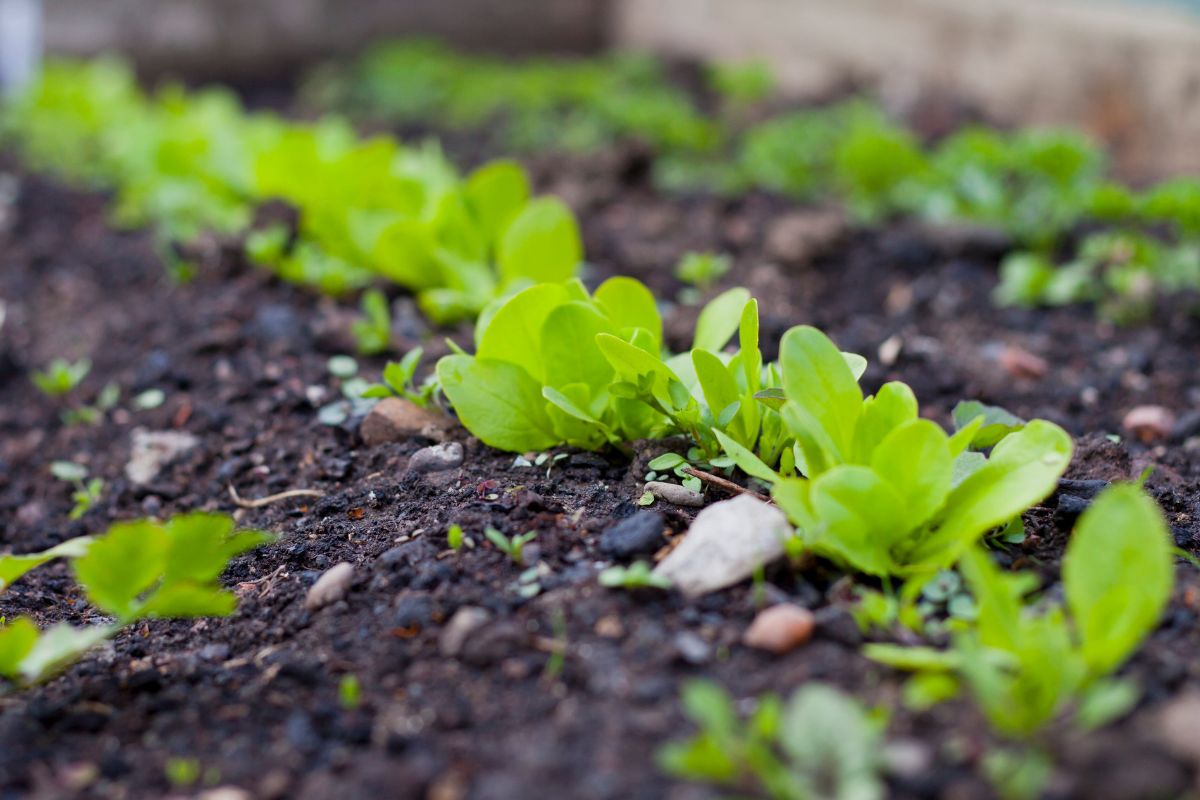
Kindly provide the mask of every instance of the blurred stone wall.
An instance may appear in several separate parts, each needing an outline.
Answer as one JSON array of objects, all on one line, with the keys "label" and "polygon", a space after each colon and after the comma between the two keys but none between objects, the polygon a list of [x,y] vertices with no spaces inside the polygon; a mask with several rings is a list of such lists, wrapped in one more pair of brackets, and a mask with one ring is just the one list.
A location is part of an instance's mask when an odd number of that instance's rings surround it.
[{"label": "blurred stone wall", "polygon": [[84,56],[106,51],[121,51],[147,73],[173,72],[200,79],[235,79],[268,80],[290,75],[298,67],[329,56],[355,51],[376,40],[403,36],[432,35],[465,47],[514,52],[546,50],[572,52],[596,50],[606,42],[607,0],[44,0],[46,49],[52,54]]},{"label": "blurred stone wall", "polygon": [[616,0],[615,39],[622,44],[682,55],[729,59],[763,59],[772,64],[784,87],[801,94],[821,95],[850,81],[876,89],[892,105],[914,104],[932,95],[958,98],[999,120],[1015,124],[1066,124],[1080,127],[1110,144],[1122,174],[1135,179],[1200,171],[1200,17],[1179,10],[1096,0]]}]

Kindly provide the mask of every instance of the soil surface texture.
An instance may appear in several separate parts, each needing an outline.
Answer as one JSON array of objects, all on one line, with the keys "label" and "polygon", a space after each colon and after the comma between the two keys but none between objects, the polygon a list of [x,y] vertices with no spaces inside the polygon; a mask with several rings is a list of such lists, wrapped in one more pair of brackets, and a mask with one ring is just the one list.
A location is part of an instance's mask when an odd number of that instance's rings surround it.
[{"label": "soil surface texture", "polygon": [[[354,418],[329,427],[316,414],[341,391],[325,365],[330,356],[353,351],[354,302],[319,298],[248,266],[234,252],[213,250],[189,284],[171,282],[147,233],[114,232],[106,223],[105,199],[29,175],[7,161],[13,196],[0,205],[0,548],[24,553],[105,528],[111,521],[208,509],[235,513],[242,525],[278,532],[278,542],[237,559],[223,578],[241,600],[231,618],[139,624],[44,686],[0,698],[0,798],[155,797],[237,786],[246,793],[215,797],[651,800],[701,800],[719,793],[665,778],[654,765],[655,748],[691,732],[677,701],[682,681],[708,676],[742,699],[820,679],[890,709],[889,794],[903,798],[989,798],[977,764],[994,742],[969,702],[955,701],[918,715],[899,703],[903,676],[861,657],[862,636],[842,605],[847,585],[829,565],[767,571],[766,599],[810,607],[818,620],[813,640],[780,657],[749,648],[741,640],[758,608],[748,584],[689,601],[674,593],[602,589],[595,575],[614,560],[600,545],[604,531],[636,512],[646,463],[671,443],[639,443],[636,457],[574,451],[536,466],[520,466],[452,425],[447,436],[464,450],[462,465],[438,471],[409,470],[410,458],[435,440],[419,436],[368,447]],[[836,211],[754,194],[736,199],[664,196],[649,185],[644,154],[627,148],[585,158],[543,157],[529,163],[540,189],[561,194],[579,212],[588,254],[587,283],[620,273],[639,277],[665,299],[680,296],[671,268],[685,251],[727,251],[735,265],[716,288],[745,285],[760,299],[767,358],[785,328],[806,322],[870,359],[866,388],[897,378],[912,385],[925,415],[946,425],[955,402],[972,398],[1060,423],[1079,438],[1069,480],[1129,480],[1153,464],[1150,482],[1181,547],[1200,556],[1200,318],[1167,307],[1142,327],[1114,328],[1083,307],[1031,311],[994,308],[989,299],[1004,243],[970,230],[930,230],[903,222],[872,230],[857,229]],[[1173,741],[1159,721],[1165,709],[1200,691],[1200,572],[1180,564],[1174,598],[1162,624],[1126,669],[1146,690],[1130,717],[1090,737],[1057,730],[1049,738],[1057,763],[1051,796],[1078,798],[1176,797],[1197,785],[1196,738]],[[1028,538],[999,557],[1035,569],[1051,587],[1084,489],[1068,483],[1026,518]],[[0,615],[32,614],[39,623],[98,621],[62,564],[36,569],[0,597]],[[94,366],[74,398],[90,401],[110,381],[121,387],[122,401],[95,425],[62,423],[63,407],[38,394],[27,375],[53,358],[87,356]],[[432,331],[408,296],[392,291],[394,356],[422,343],[428,369],[447,335],[468,345],[470,330]],[[143,483],[126,476],[136,431],[187,432],[196,443]],[[71,488],[48,472],[59,459],[75,460],[106,482],[101,501],[78,521],[68,521]],[[336,600],[306,609],[306,593],[321,574],[343,561],[354,569]],[[509,534],[537,531],[519,567],[484,539],[487,525]],[[685,348],[698,306],[677,302],[667,309],[668,340]],[[1140,439],[1121,427],[1130,409],[1162,405],[1166,422]],[[667,542],[683,533],[696,511],[658,503]],[[193,758],[200,776],[193,788],[171,786],[167,767]],[[250,500],[300,488],[322,493],[242,509],[229,489]],[[138,410],[129,400],[149,388],[165,392],[161,407]],[[460,524],[475,547],[449,551],[445,530]],[[358,703],[344,703],[338,689],[351,674],[362,687]],[[384,359],[360,359],[363,376],[375,379]]]}]

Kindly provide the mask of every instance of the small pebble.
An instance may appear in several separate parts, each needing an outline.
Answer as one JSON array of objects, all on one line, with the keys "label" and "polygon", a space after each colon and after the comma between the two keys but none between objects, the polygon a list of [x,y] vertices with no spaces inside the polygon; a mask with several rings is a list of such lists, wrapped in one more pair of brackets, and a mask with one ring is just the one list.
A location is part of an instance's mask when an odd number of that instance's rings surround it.
[{"label": "small pebble", "polygon": [[1169,436],[1175,423],[1175,416],[1173,412],[1163,406],[1153,405],[1142,405],[1131,409],[1125,416],[1122,422],[1122,427],[1142,442],[1150,442],[1162,440]]},{"label": "small pebble", "polygon": [[1046,360],[1018,346],[1008,345],[1001,352],[999,358],[1002,367],[1014,378],[1034,380],[1043,377],[1049,369],[1049,365]]},{"label": "small pebble", "polygon": [[427,473],[440,472],[454,469],[462,465],[464,460],[464,451],[462,445],[457,442],[449,442],[423,448],[414,453],[409,460],[408,471],[414,473]]},{"label": "small pebble", "polygon": [[354,570],[352,565],[346,562],[341,562],[324,572],[311,587],[306,595],[305,604],[306,609],[313,611],[340,600],[346,595],[354,575]]},{"label": "small pebble", "polygon": [[669,503],[687,507],[704,507],[704,496],[700,493],[677,484],[656,481],[652,481],[645,484],[644,491],[649,492],[655,497]]},{"label": "small pebble", "polygon": [[390,396],[381,400],[373,406],[364,419],[360,427],[360,433],[365,444],[370,447],[389,442],[402,441],[412,436],[419,435],[439,441],[445,438],[446,433],[454,424],[446,415],[433,410],[422,408],[406,400]]},{"label": "small pebble", "polygon": [[709,643],[693,632],[689,631],[682,631],[675,636],[673,642],[677,654],[684,662],[694,665],[704,665],[711,659],[712,649]]},{"label": "small pebble", "polygon": [[660,514],[650,511],[639,511],[604,531],[601,536],[599,545],[601,552],[616,559],[627,559],[638,555],[655,551],[663,544],[664,519]]},{"label": "small pebble", "polygon": [[809,640],[812,636],[815,624],[813,614],[808,610],[792,604],[780,604],[765,609],[758,614],[743,636],[743,642],[748,646],[777,654],[783,654],[790,651]]},{"label": "small pebble", "polygon": [[446,624],[439,637],[439,648],[442,656],[455,657],[461,653],[466,642],[470,636],[491,621],[492,616],[490,612],[483,608],[471,606],[464,606],[457,611]]}]

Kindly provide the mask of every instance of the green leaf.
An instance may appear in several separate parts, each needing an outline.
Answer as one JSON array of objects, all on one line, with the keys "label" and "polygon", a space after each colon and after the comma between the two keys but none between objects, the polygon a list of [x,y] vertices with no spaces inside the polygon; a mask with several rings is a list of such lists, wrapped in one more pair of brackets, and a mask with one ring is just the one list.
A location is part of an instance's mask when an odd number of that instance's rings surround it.
[{"label": "green leaf", "polygon": [[1134,681],[1126,679],[1105,679],[1095,683],[1084,692],[1076,710],[1075,722],[1085,731],[1095,730],[1108,724],[1123,716],[1132,710],[1141,696],[1141,690]]},{"label": "green leaf", "polygon": [[1156,627],[1171,594],[1174,575],[1172,551],[1173,543],[1158,505],[1137,486],[1117,484],[1103,491],[1080,518],[1063,559],[1063,581],[1066,599],[1085,662],[1093,675],[1104,675],[1124,662],[1143,639]]},{"label": "green leaf", "polygon": [[546,320],[553,311],[570,300],[567,289],[560,284],[540,284],[517,293],[495,311],[482,331],[476,330],[477,356],[481,359],[506,362],[520,367],[532,378],[540,383],[545,383],[545,367],[540,350],[543,329]]},{"label": "green leaf", "polygon": [[27,683],[36,683],[46,680],[77,659],[84,653],[106,639],[118,630],[117,626],[103,625],[79,628],[64,623],[53,626],[41,633],[37,640],[21,661],[19,669],[22,680]]},{"label": "green leaf", "polygon": [[739,328],[743,308],[751,299],[749,291],[740,287],[725,291],[709,302],[701,312],[697,321],[694,335],[693,350],[721,351],[730,339]]},{"label": "green leaf", "polygon": [[[841,461],[848,452],[863,403],[862,391],[843,355],[823,333],[812,327],[802,326],[788,330],[781,340],[780,355],[784,391],[789,401],[805,412],[803,419],[792,415],[789,425],[798,436],[803,432],[792,427],[794,423],[803,421],[805,427],[813,423],[820,428],[819,433],[835,446],[834,457]],[[818,431],[808,431],[808,435],[817,435]]]},{"label": "green leaf", "polygon": [[[746,474],[764,481],[772,485],[781,480],[781,476],[760,459],[750,450],[743,446],[726,434],[719,430],[713,430],[726,455],[730,456],[734,461]],[[655,468],[652,461],[650,467]]]},{"label": "green leaf", "polygon": [[526,204],[530,196],[529,181],[523,168],[515,162],[508,160],[497,160],[484,165],[471,174],[465,183],[464,190],[467,204],[474,216],[478,220],[488,243],[498,242],[504,230]]},{"label": "green leaf", "polygon": [[910,566],[934,570],[948,567],[988,530],[1001,525],[1051,494],[1070,461],[1072,449],[1071,437],[1058,426],[1043,420],[1033,420],[1022,430],[1006,437],[997,445],[987,463],[964,479],[949,495],[943,515],[935,531],[923,539],[904,559]]},{"label": "green leaf", "polygon": [[186,618],[206,616],[220,617],[230,615],[236,607],[237,600],[233,594],[215,586],[189,581],[184,581],[164,586],[152,594],[146,601],[139,612],[139,617],[164,618]]},{"label": "green leaf", "polygon": [[501,361],[461,356],[448,356],[438,361],[437,374],[444,393],[453,405],[462,423],[485,443],[498,449],[514,452],[547,449],[559,443],[547,412],[540,384],[519,366]]},{"label": "green leaf", "polygon": [[588,303],[572,301],[556,307],[547,317],[541,331],[540,346],[545,372],[544,384],[560,389],[569,384],[585,384],[593,395],[603,391],[612,381],[614,370],[596,344],[597,334],[612,333],[609,321]]},{"label": "green leaf", "polygon": [[[735,377],[719,357],[706,350],[692,350],[692,362],[710,412],[714,418],[724,409],[731,405],[737,406],[740,402],[740,395]],[[730,433],[744,442],[748,435],[757,434],[757,430],[751,433],[739,429]]]},{"label": "green leaf", "polygon": [[879,392],[862,403],[862,410],[855,427],[853,453],[854,463],[870,464],[875,450],[888,435],[901,426],[918,418],[918,403],[911,389],[905,384],[898,382],[889,382],[880,388]]},{"label": "green leaf", "polygon": [[882,738],[880,729],[867,716],[857,702],[829,686],[810,682],[795,692],[783,710],[780,732],[780,746],[790,758],[792,771],[806,777],[814,796],[871,800],[884,797],[884,786],[878,775]]},{"label": "green leaf", "polygon": [[986,405],[978,401],[960,401],[953,410],[952,416],[956,430],[962,430],[977,418],[983,418],[979,428],[969,442],[972,449],[985,449],[993,446],[1006,436],[1023,428],[1027,422],[1001,407]]},{"label": "green leaf", "polygon": [[574,216],[564,203],[554,198],[539,198],[530,202],[508,226],[501,240],[498,257],[498,268],[502,283],[526,278],[536,283],[562,281],[572,277],[582,259],[582,245],[579,230]]},{"label": "green leaf", "polygon": [[23,575],[33,569],[58,557],[76,558],[85,554],[94,540],[90,537],[76,537],[47,550],[33,554],[0,556],[0,593]]},{"label": "green leaf", "polygon": [[648,332],[652,338],[654,350],[659,350],[662,345],[662,322],[653,294],[640,282],[631,278],[619,276],[604,281],[595,291],[594,298],[612,322],[617,331],[622,333],[629,328],[639,328]]},{"label": "green leaf", "polygon": [[104,611],[122,620],[135,616],[141,595],[159,581],[164,571],[168,547],[167,536],[162,526],[146,520],[113,524],[103,537],[93,541],[87,552],[72,563],[77,580],[83,585],[91,602]]},{"label": "green leaf", "polygon": [[958,652],[951,650],[942,650],[930,647],[894,645],[890,644],[870,643],[863,646],[861,652],[865,657],[877,662],[900,670],[921,672],[930,671],[951,671],[958,668],[961,658]]},{"label": "green leaf", "polygon": [[889,544],[907,532],[902,516],[902,500],[885,480],[869,468],[853,465],[840,465],[822,474],[811,482],[808,501],[817,524],[815,528],[801,531],[806,544],[823,555],[843,561],[861,572],[881,576],[891,574],[896,567],[888,550]]},{"label": "green leaf", "polygon": [[87,478],[88,473],[86,467],[69,461],[53,461],[50,467],[51,474],[58,479],[67,482],[81,482]]},{"label": "green leaf", "polygon": [[20,617],[5,625],[0,626],[0,677],[15,681],[20,675],[20,666],[37,642],[39,633],[33,621],[27,617]]},{"label": "green leaf", "polygon": [[165,526],[168,542],[163,575],[164,582],[191,581],[202,584],[214,581],[226,567],[230,559],[239,554],[273,541],[275,536],[262,531],[242,531],[234,533],[234,521],[228,515],[198,512],[173,517]]},{"label": "green leaf", "polygon": [[912,420],[896,428],[875,448],[871,462],[872,469],[890,484],[902,502],[902,512],[895,522],[897,528],[906,527],[910,530],[926,521],[940,509],[949,493],[953,468],[946,435],[935,423],[927,420]]}]

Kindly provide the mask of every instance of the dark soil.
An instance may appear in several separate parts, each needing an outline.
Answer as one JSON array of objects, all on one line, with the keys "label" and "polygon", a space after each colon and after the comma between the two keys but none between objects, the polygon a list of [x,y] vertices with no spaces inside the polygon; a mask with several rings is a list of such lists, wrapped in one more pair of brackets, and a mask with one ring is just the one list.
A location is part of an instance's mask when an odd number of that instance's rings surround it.
[{"label": "dark soil", "polygon": [[[173,757],[197,760],[204,785],[240,787],[252,797],[500,799],[549,798],[710,798],[716,794],[663,778],[652,761],[656,747],[689,731],[677,702],[682,680],[713,677],[740,698],[823,679],[893,710],[888,739],[906,746],[909,766],[888,778],[895,797],[968,798],[989,796],[976,765],[990,743],[984,724],[964,701],[913,716],[898,703],[902,677],[859,656],[860,634],[836,601],[835,573],[819,564],[802,574],[768,572],[768,596],[816,608],[820,622],[815,640],[781,658],[745,648],[739,639],[755,613],[755,594],[745,585],[689,603],[674,594],[616,592],[598,587],[601,532],[634,511],[645,460],[664,447],[642,447],[634,465],[616,456],[574,452],[552,467],[522,468],[456,429],[467,459],[458,471],[406,474],[408,457],[430,441],[418,438],[367,449],[354,428],[321,425],[315,410],[338,395],[325,360],[352,348],[353,303],[317,299],[223,255],[203,265],[195,282],[173,285],[144,233],[115,233],[105,225],[104,201],[19,172],[19,194],[0,214],[0,298],[8,309],[0,341],[0,547],[27,552],[134,517],[207,509],[235,512],[242,524],[277,531],[279,542],[238,559],[224,578],[242,600],[232,618],[150,623],[127,631],[46,686],[0,699],[0,797],[158,797],[172,791],[164,770]],[[665,197],[648,188],[642,159],[627,150],[587,159],[546,159],[532,165],[543,189],[561,192],[581,212],[590,260],[589,283],[618,272],[640,277],[666,298],[680,291],[670,269],[686,250],[719,249],[733,254],[736,266],[720,286],[747,285],[761,299],[766,343],[794,324],[813,323],[872,361],[867,384],[900,378],[912,385],[927,415],[944,423],[957,400],[975,398],[1059,422],[1081,437],[1070,479],[1130,479],[1152,463],[1151,483],[1183,548],[1200,554],[1200,319],[1166,308],[1147,326],[1123,329],[1096,321],[1090,309],[997,310],[989,303],[1000,247],[986,237],[896,225],[877,231],[855,230],[830,213],[756,195],[733,201]],[[1181,565],[1175,599],[1160,628],[1127,669],[1147,690],[1132,717],[1091,738],[1056,734],[1054,796],[1081,798],[1177,797],[1196,782],[1195,766],[1172,757],[1158,739],[1157,712],[1183,691],[1200,688],[1199,575]],[[95,426],[63,426],[59,407],[36,393],[25,373],[59,355],[95,362],[78,396],[89,401],[110,380],[123,390],[122,405]],[[64,566],[39,569],[0,597],[0,615],[32,614],[42,623],[96,621]],[[190,431],[200,443],[147,486],[134,486],[124,475],[133,429]],[[1070,521],[1057,496],[1028,516],[1028,541],[1011,553],[1053,582]],[[526,600],[518,591],[519,568],[481,539],[487,524],[509,533],[537,530],[526,559],[541,566],[540,595]],[[47,473],[56,459],[75,459],[107,482],[102,501],[78,522],[68,522],[71,489]],[[1160,442],[1110,441],[1130,407],[1161,403],[1180,420]],[[346,598],[313,613],[304,609],[305,592],[323,571],[343,560],[355,566]],[[457,609],[479,606],[493,615],[455,657],[443,656],[438,637]],[[422,341],[432,356],[444,349],[405,297],[396,297],[396,352]],[[228,486],[253,499],[296,487],[325,494],[239,510]],[[678,306],[669,313],[668,334],[683,347],[696,307]],[[457,521],[480,546],[455,554],[447,550],[445,529]],[[132,410],[128,398],[148,388],[162,388],[168,400],[154,411]],[[362,705],[344,710],[337,690],[345,675],[358,676]],[[667,510],[668,534],[684,532],[690,513]],[[366,358],[363,372],[373,378],[383,361]]]}]

